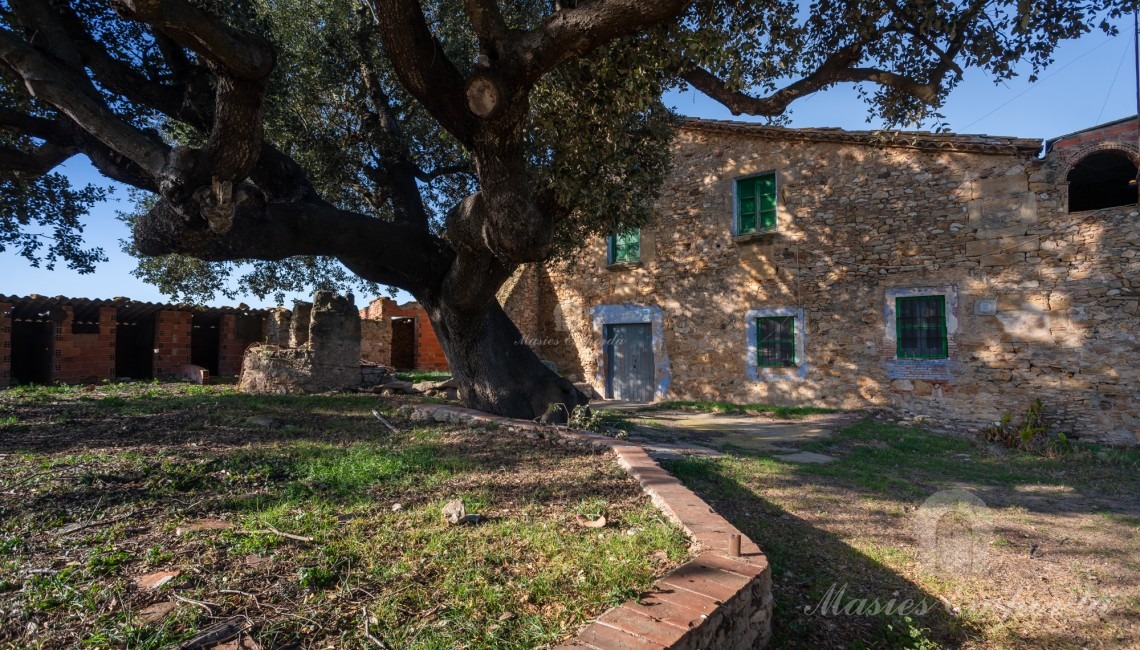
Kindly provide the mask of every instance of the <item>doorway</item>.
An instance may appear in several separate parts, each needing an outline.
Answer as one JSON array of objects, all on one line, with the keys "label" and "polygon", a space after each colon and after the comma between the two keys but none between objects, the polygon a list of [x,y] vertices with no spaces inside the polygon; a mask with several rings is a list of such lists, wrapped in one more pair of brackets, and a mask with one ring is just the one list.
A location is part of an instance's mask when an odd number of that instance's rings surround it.
[{"label": "doorway", "polygon": [[51,382],[55,323],[48,320],[23,319],[13,318],[11,329],[11,377],[14,384],[47,384]]},{"label": "doorway", "polygon": [[136,379],[152,379],[154,374],[155,316],[147,316],[127,321],[119,320],[116,329],[116,377]]},{"label": "doorway", "polygon": [[603,331],[604,337],[604,361],[606,368],[605,395],[607,399],[615,399],[634,402],[649,402],[653,400],[656,391],[654,355],[652,337],[652,325],[648,323],[606,325]]},{"label": "doorway", "polygon": [[415,318],[393,318],[391,322],[392,326],[391,351],[391,362],[393,367],[398,370],[413,370],[416,366],[416,359]]},{"label": "doorway", "polygon": [[220,336],[221,314],[194,313],[192,317],[191,348],[191,364],[207,369],[211,377],[219,376]]}]

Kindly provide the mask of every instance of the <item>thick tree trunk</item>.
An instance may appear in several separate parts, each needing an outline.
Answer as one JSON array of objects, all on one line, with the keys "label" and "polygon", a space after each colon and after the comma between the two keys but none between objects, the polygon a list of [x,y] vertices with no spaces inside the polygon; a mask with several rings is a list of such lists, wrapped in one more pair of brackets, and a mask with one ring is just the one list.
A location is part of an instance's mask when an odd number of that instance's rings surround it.
[{"label": "thick tree trunk", "polygon": [[480,317],[474,318],[459,315],[444,302],[425,305],[437,336],[444,349],[453,375],[460,381],[460,399],[468,407],[503,416],[526,419],[539,419],[545,422],[565,422],[575,407],[587,404],[588,398],[569,381],[548,369],[523,340],[519,331],[497,302],[492,301]]}]

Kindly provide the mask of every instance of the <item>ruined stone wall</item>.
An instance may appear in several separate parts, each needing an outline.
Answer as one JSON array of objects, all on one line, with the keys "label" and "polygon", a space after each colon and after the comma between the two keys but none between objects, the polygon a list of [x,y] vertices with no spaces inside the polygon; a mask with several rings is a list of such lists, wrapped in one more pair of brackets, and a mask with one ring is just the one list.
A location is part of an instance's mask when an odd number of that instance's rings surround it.
[{"label": "ruined stone wall", "polygon": [[314,294],[313,303],[296,302],[290,326],[290,339],[303,338],[306,342],[298,346],[285,348],[274,344],[252,345],[245,350],[238,390],[260,393],[302,393],[323,392],[361,386],[361,322],[351,294],[341,297],[332,292],[319,291]]},{"label": "ruined stone wall", "polygon": [[[600,332],[607,313],[633,313],[604,308],[625,305],[660,310],[667,362],[656,377],[668,398],[820,405],[843,408],[882,406],[979,425],[1022,411],[1039,396],[1060,428],[1084,437],[1128,444],[1140,441],[1137,305],[1140,231],[1136,206],[1073,214],[1065,212],[1065,161],[1055,154],[1041,161],[1022,149],[956,151],[908,146],[905,140],[890,146],[842,140],[753,137],[738,131],[696,127],[683,129],[675,145],[675,167],[657,204],[655,224],[643,230],[641,263],[608,268],[603,242],[596,239],[572,266],[547,266],[555,298],[542,316],[542,340],[571,341],[566,367],[576,365],[599,391],[604,390]],[[894,298],[932,292],[947,296],[950,358],[933,362],[895,359]],[[748,328],[755,315],[783,309],[798,314],[803,327],[803,353],[794,369],[757,368]],[[777,233],[758,237],[733,237],[734,178],[775,170],[779,189]],[[991,299],[997,311],[984,313]]]},{"label": "ruined stone wall", "polygon": [[390,320],[381,318],[379,319],[361,319],[361,359],[366,362],[391,366],[391,325]]}]

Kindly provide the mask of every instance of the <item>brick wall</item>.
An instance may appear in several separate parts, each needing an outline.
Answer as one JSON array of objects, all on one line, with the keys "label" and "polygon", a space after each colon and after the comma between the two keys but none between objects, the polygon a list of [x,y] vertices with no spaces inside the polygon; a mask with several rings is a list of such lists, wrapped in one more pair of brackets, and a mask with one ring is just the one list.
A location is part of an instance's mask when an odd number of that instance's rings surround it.
[{"label": "brick wall", "polygon": [[[598,306],[627,305],[661,308],[671,375],[667,398],[820,405],[842,408],[878,406],[981,426],[1008,412],[1020,413],[1039,396],[1056,427],[1085,438],[1124,444],[1140,442],[1138,328],[1140,213],[1135,206],[1068,214],[1064,173],[1071,162],[1057,153],[1038,160],[1032,142],[941,136],[916,136],[890,144],[845,136],[843,131],[805,137],[802,132],[689,125],[675,141],[674,169],[656,205],[656,221],[641,233],[655,242],[638,266],[607,268],[603,241],[595,239],[570,267],[548,266],[537,280],[553,285],[541,318],[541,340],[568,343],[540,353],[602,388],[601,337],[592,320]],[[890,295],[950,287],[957,297],[947,308],[956,326],[948,359],[936,364],[895,359]],[[748,351],[746,312],[766,308],[802,308],[807,352],[796,369],[758,370]],[[734,179],[775,170],[778,188],[778,231],[771,236],[733,237]],[[976,313],[976,303],[996,301],[996,314]]]},{"label": "brick wall", "polygon": [[[361,319],[370,320],[401,318],[411,318],[415,320],[416,334],[416,349],[415,354],[416,370],[447,370],[449,366],[441,345],[431,326],[430,321],[423,307],[414,302],[399,305],[389,298],[379,298],[360,311]],[[391,359],[390,342],[390,326],[387,331],[389,339],[388,358]],[[370,329],[371,334],[379,334],[380,330]],[[361,343],[364,348],[375,345],[368,343]]]},{"label": "brick wall", "polygon": [[56,325],[56,336],[53,366],[53,380],[65,383],[91,383],[115,378],[116,309],[112,307],[101,307],[98,311],[98,333],[73,333],[75,315],[73,307],[66,305],[63,309],[65,313],[64,320]]},{"label": "brick wall", "polygon": [[179,375],[181,366],[191,364],[191,350],[192,316],[191,312],[163,310],[158,312],[155,318],[155,336],[154,377],[159,378]]},{"label": "brick wall", "polygon": [[279,331],[276,326],[272,328],[268,327],[264,318],[261,327],[261,335],[256,338],[243,338],[239,336],[237,324],[238,316],[231,314],[224,314],[221,318],[219,329],[219,356],[218,369],[221,376],[236,376],[240,374],[245,350],[252,344],[261,341],[273,332],[280,336]]},{"label": "brick wall", "polygon": [[11,315],[12,305],[8,303],[0,303],[0,388],[8,387],[11,383],[11,328],[12,322]]}]

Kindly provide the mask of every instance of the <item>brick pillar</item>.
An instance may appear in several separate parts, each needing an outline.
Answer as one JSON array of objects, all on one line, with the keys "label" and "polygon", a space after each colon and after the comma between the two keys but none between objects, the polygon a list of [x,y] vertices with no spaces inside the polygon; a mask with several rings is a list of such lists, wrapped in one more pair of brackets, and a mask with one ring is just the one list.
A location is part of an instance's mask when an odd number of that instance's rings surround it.
[{"label": "brick pillar", "polygon": [[[64,315],[63,320],[53,320],[51,325],[53,333],[51,347],[50,375],[49,384],[64,381],[67,375],[64,371],[64,352],[71,352],[70,330],[73,317],[73,311],[71,307],[63,307]],[[55,316],[55,309],[53,309],[53,317]]]},{"label": "brick pillar", "polygon": [[237,317],[233,314],[223,314],[219,326],[219,352],[218,371],[220,376],[235,376],[240,374],[244,344],[236,338],[236,325]]},{"label": "brick pillar", "polygon": [[180,367],[191,363],[191,355],[192,313],[183,311],[164,311],[159,311],[156,317],[155,333],[154,377],[158,378],[178,376]]},{"label": "brick pillar", "polygon": [[417,339],[416,360],[416,368],[424,370],[436,370],[447,371],[449,367],[441,345],[424,310],[420,309],[416,316],[416,335]]},{"label": "brick pillar", "polygon": [[99,313],[99,323],[98,346],[101,352],[98,360],[101,364],[102,374],[99,379],[108,379],[113,380],[116,376],[117,309],[113,307],[101,307]]},{"label": "brick pillar", "polygon": [[0,388],[5,388],[11,385],[11,339],[12,319],[11,317],[12,305],[8,303],[0,303]]}]

